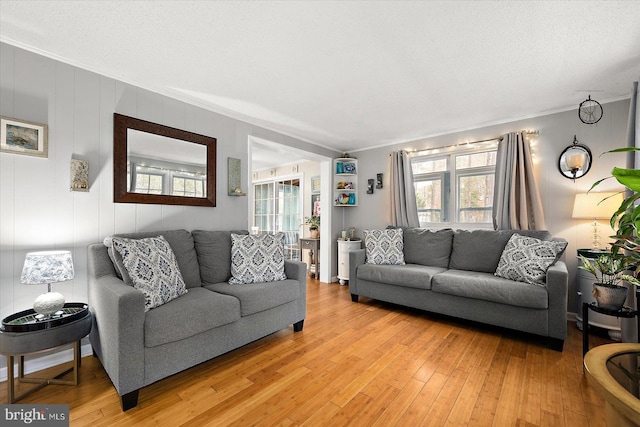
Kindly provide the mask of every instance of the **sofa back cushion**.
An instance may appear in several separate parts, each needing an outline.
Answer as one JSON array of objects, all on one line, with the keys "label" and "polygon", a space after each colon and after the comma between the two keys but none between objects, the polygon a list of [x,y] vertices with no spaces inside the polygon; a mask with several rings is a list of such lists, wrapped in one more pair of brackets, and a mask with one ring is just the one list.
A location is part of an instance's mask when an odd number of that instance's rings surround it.
[{"label": "sofa back cushion", "polygon": [[511,236],[516,233],[524,236],[536,238],[542,240],[548,240],[551,236],[547,230],[502,230],[498,231],[488,230],[456,230],[453,237],[452,251],[449,266],[450,269],[484,272],[491,273],[495,272],[504,249]]},{"label": "sofa back cushion", "polygon": [[129,278],[132,282],[132,286],[141,291],[145,297],[145,311],[161,306],[187,293],[187,290],[173,251],[171,247],[161,234],[161,236],[138,239],[130,239],[118,237],[112,237],[112,246],[121,257],[123,265],[127,272]]},{"label": "sofa back cushion", "polygon": [[404,265],[403,232],[402,228],[388,228],[384,229],[364,230],[364,241],[366,256],[366,263],[378,265]]},{"label": "sofa back cushion", "polygon": [[231,277],[231,234],[248,234],[247,230],[237,231],[217,231],[195,230],[192,233],[195,244],[195,250],[197,254],[197,258],[200,268],[200,277],[203,283],[214,283],[227,282]]},{"label": "sofa back cushion", "polygon": [[449,264],[449,259],[451,254],[454,232],[452,229],[432,230],[417,228],[403,228],[404,246],[404,259],[407,264],[416,264],[436,267],[447,268]]},{"label": "sofa back cushion", "polygon": [[[130,239],[140,239],[162,235],[170,245],[187,288],[201,287],[200,274],[193,237],[187,230],[171,230],[169,231],[142,232],[119,234],[115,234],[114,237],[122,237]],[[121,269],[122,258],[118,259],[119,254],[116,254],[116,270]]]}]

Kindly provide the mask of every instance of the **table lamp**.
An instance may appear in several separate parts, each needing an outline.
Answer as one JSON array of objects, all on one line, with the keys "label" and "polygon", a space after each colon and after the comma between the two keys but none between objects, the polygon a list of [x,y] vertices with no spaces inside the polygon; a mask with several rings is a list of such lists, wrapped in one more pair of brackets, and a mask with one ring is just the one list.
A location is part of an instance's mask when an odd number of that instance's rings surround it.
[{"label": "table lamp", "polygon": [[623,200],[623,196],[621,192],[590,192],[588,193],[580,193],[576,194],[574,204],[572,218],[581,219],[593,219],[592,227],[593,231],[592,242],[592,251],[601,251],[599,240],[600,240],[598,228],[599,228],[598,219],[609,219],[620,206]]},{"label": "table lamp", "polygon": [[42,294],[34,301],[33,308],[35,312],[47,317],[61,310],[64,306],[65,300],[62,294],[51,291],[51,283],[67,281],[73,279],[75,274],[71,253],[70,251],[42,251],[40,252],[31,252],[26,255],[21,278],[21,284],[48,284],[48,292]]}]

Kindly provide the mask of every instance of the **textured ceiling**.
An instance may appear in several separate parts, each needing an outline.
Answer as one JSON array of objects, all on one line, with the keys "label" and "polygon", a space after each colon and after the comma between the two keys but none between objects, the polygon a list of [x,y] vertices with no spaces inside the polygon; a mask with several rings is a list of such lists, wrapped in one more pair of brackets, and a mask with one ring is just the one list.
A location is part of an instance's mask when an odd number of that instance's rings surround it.
[{"label": "textured ceiling", "polygon": [[336,150],[351,151],[575,108],[589,94],[601,102],[629,97],[632,82],[640,77],[640,1],[579,2],[423,2],[371,1],[335,2],[81,1],[0,1],[0,40],[44,55]]}]

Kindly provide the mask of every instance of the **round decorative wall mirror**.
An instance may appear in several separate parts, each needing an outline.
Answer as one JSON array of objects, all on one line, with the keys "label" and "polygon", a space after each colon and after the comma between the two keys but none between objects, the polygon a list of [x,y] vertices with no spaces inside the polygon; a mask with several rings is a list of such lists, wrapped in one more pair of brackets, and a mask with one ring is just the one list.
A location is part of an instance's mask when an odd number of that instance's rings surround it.
[{"label": "round decorative wall mirror", "polygon": [[590,149],[585,145],[578,143],[577,137],[574,134],[574,139],[572,144],[564,149],[559,157],[558,166],[560,173],[567,178],[575,180],[575,179],[580,178],[587,174],[591,167],[592,161],[592,155]]}]

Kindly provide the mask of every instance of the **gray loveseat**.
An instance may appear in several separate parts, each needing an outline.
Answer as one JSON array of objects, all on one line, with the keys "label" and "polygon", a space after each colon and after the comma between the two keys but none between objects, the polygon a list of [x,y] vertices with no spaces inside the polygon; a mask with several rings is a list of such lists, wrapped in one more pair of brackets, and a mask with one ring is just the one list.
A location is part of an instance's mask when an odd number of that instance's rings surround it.
[{"label": "gray loveseat", "polygon": [[349,269],[349,289],[354,303],[362,296],[459,318],[480,322],[547,337],[552,348],[561,351],[567,335],[567,307],[568,273],[565,263],[560,259],[547,270],[546,286],[539,286],[493,276],[505,246],[513,233],[545,240],[552,238],[547,231],[441,230],[437,231],[415,228],[405,228],[403,232],[405,265],[380,265],[366,264],[365,249],[350,252]]},{"label": "gray loveseat", "polygon": [[170,231],[117,235],[136,239],[163,235],[173,250],[188,291],[187,293],[163,305],[145,312],[145,301],[142,292],[124,283],[118,276],[104,244],[93,244],[88,247],[88,270],[89,304],[94,320],[90,340],[94,353],[100,360],[121,398],[123,411],[137,405],[139,389],[157,381],[292,325],[295,332],[301,331],[306,314],[306,264],[294,261],[285,261],[286,280],[276,282],[236,285],[227,283],[231,275],[231,231],[198,231],[175,230]]}]

